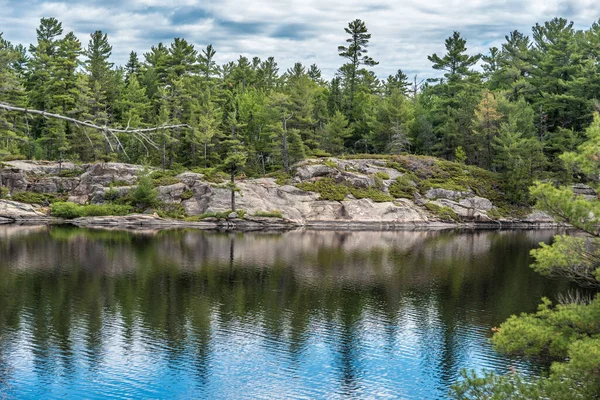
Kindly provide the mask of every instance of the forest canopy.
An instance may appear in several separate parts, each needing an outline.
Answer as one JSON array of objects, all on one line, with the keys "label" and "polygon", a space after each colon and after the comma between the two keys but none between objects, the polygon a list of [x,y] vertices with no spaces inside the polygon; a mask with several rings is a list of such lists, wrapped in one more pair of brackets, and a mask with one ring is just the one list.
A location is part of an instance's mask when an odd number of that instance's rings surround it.
[{"label": "forest canopy", "polygon": [[514,31],[508,33],[500,48],[492,47],[487,54],[474,54],[468,50],[467,39],[455,31],[445,40],[445,52],[428,56],[432,68],[440,72],[439,79],[424,81],[406,75],[398,65],[397,73],[382,80],[373,73],[377,56],[368,52],[372,39],[365,22],[355,19],[344,28],[347,40],[337,48],[341,66],[331,80],[324,79],[318,66],[299,63],[281,72],[274,57],[264,59],[243,57],[218,66],[212,44],[200,49],[183,38],[175,38],[170,44],[158,43],[142,55],[132,51],[125,66],[115,66],[111,61],[112,48],[107,34],[96,30],[83,42],[54,18],[42,18],[33,45],[13,44],[0,33],[0,103],[54,113],[98,125],[125,129],[185,125],[174,129],[159,129],[141,137],[126,133],[113,135],[66,121],[0,110],[0,158],[67,159],[84,162],[110,160],[149,164],[168,168],[176,166],[230,168],[252,177],[283,169],[308,156],[336,156],[356,153],[387,154],[409,153],[430,155],[473,164],[505,175],[515,202],[527,202],[527,189],[533,180],[564,171],[558,155],[581,145],[600,96],[600,22],[585,30],[574,30],[573,23],[559,17],[534,26],[530,34]]}]

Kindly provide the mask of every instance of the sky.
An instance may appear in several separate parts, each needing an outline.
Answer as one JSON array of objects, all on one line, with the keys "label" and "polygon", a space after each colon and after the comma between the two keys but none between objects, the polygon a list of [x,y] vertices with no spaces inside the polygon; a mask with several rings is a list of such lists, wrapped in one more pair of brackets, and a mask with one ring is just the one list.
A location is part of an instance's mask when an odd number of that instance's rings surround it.
[{"label": "sky", "polygon": [[13,43],[29,44],[34,42],[40,18],[53,16],[61,21],[65,32],[74,31],[85,47],[92,31],[101,30],[108,33],[113,50],[112,61],[117,65],[125,65],[130,51],[136,51],[140,56],[158,42],[168,44],[176,37],[182,37],[200,49],[212,43],[217,52],[216,60],[220,64],[237,59],[241,55],[263,59],[274,55],[281,73],[298,61],[306,65],[317,63],[326,78],[331,78],[343,62],[336,50],[348,37],[344,30],[348,22],[358,18],[364,21],[372,36],[368,54],[381,64],[372,68],[381,79],[401,69],[410,76],[418,75],[419,79],[438,75],[426,57],[432,53],[444,54],[444,40],[457,30],[466,38],[469,53],[486,53],[491,46],[500,47],[505,35],[515,29],[530,34],[532,26],[558,16],[574,21],[577,29],[586,29],[600,18],[600,0],[505,0],[499,1],[477,0],[348,0],[340,1],[318,0],[204,0],[124,0],[58,1],[0,0],[0,32]]}]

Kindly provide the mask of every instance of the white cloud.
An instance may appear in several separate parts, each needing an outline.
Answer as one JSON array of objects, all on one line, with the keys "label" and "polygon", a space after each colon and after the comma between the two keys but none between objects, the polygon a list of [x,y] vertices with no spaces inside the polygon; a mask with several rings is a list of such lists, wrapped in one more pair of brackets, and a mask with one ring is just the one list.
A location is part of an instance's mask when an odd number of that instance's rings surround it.
[{"label": "white cloud", "polygon": [[174,37],[183,37],[201,48],[211,43],[217,48],[217,61],[224,62],[236,59],[238,55],[266,57],[275,56],[282,72],[298,60],[306,64],[317,63],[329,78],[343,62],[337,55],[337,46],[343,44],[347,36],[343,29],[349,21],[359,18],[365,21],[372,35],[370,55],[381,63],[373,69],[381,77],[394,73],[398,68],[427,77],[435,74],[427,58],[428,54],[444,52],[444,40],[456,29],[467,39],[469,52],[486,52],[490,46],[499,46],[508,32],[515,29],[528,33],[534,24],[559,16],[575,20],[577,28],[587,28],[600,14],[600,2],[592,0],[534,0],[528,1],[508,0],[491,2],[487,0],[431,0],[425,3],[420,0],[381,0],[371,1],[347,0],[343,2],[322,0],[227,0],[202,2],[191,0],[172,1],[154,0],[117,1],[113,0],[85,2],[39,2],[34,6],[15,1],[0,1],[0,22],[6,38],[14,42],[27,44],[35,41],[35,30],[42,16],[53,16],[62,21],[66,32],[73,29],[85,46],[92,30],[100,29],[109,33],[115,63],[124,64],[131,49],[142,54],[159,41],[168,42]]}]

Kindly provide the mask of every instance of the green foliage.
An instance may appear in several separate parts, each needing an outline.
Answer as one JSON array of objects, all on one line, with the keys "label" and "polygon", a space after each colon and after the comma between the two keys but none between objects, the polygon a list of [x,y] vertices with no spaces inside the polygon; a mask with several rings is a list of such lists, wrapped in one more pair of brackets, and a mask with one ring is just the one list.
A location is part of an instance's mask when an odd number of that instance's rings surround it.
[{"label": "green foliage", "polygon": [[139,178],[137,187],[132,190],[129,197],[130,202],[136,207],[140,209],[145,209],[149,208],[154,207],[158,204],[158,193],[154,188],[152,179],[146,174]]},{"label": "green foliage", "polygon": [[60,218],[71,219],[82,217],[83,215],[82,207],[77,204],[69,202],[58,202],[53,204],[51,210],[51,214],[56,217]]},{"label": "green foliage", "polygon": [[203,175],[204,180],[213,183],[222,183],[228,179],[228,175],[222,171],[220,171],[216,168],[192,168],[192,172],[198,173]]},{"label": "green foliage", "polygon": [[[446,39],[444,54],[430,54],[431,67],[444,73],[443,78],[431,80],[412,91],[406,74],[400,70],[382,82],[369,68],[377,64],[367,53],[371,38],[365,21],[353,20],[346,26],[347,40],[337,50],[344,63],[331,81],[324,80],[317,65],[306,67],[298,63],[281,75],[274,57],[263,60],[243,57],[219,67],[216,63],[216,49],[210,46],[199,52],[183,38],[175,38],[170,45],[156,44],[141,58],[133,51],[123,71],[112,63],[110,38],[100,30],[92,33],[84,46],[72,32],[63,32],[62,24],[54,18],[41,18],[36,41],[28,49],[0,37],[0,102],[57,113],[102,126],[141,128],[184,124],[182,128],[158,130],[150,134],[113,136],[59,120],[0,111],[0,157],[7,159],[68,159],[87,162],[120,161],[172,168],[152,177],[155,186],[175,183],[175,172],[202,166],[207,179],[217,184],[243,173],[253,177],[284,169],[289,174],[294,163],[309,154],[315,157],[352,154],[346,158],[385,159],[399,166],[402,172],[415,172],[420,193],[432,186],[473,191],[489,198],[501,208],[530,206],[529,186],[536,180],[559,176],[565,181],[597,181],[594,172],[600,134],[599,123],[584,134],[600,91],[598,23],[585,30],[577,30],[566,19],[558,18],[534,25],[532,37],[513,30],[498,48],[493,48],[485,55],[470,53],[466,39],[457,31]],[[456,160],[466,171],[446,173],[441,166],[418,156],[396,156],[405,152]],[[493,178],[474,170],[472,165],[494,170]],[[474,70],[481,59],[483,74]],[[587,138],[585,148],[578,146]]]},{"label": "green foliage", "polygon": [[[542,244],[540,249],[536,249],[532,253],[536,261],[533,266],[538,272],[548,275],[564,276],[586,286],[600,286],[600,201],[575,195],[570,187],[556,187],[548,183],[538,183],[530,189],[532,196],[537,200],[536,207],[545,211],[559,221],[567,223],[589,235],[575,237],[557,236],[553,244],[549,245]],[[584,142],[578,149],[577,153],[566,153],[560,157],[570,164],[573,170],[577,169],[589,176],[597,177],[600,172],[600,164],[598,160],[598,137],[600,137],[600,115],[596,115],[594,122],[587,130],[588,141]]]},{"label": "green foliage", "polygon": [[365,159],[372,159],[387,160],[391,158],[392,156],[385,154],[351,154],[349,155],[345,155],[339,158],[350,160]]},{"label": "green foliage", "polygon": [[286,185],[291,183],[291,175],[286,173],[283,171],[280,171],[268,174],[267,173],[267,177],[275,178],[275,182],[279,185],[281,186]]},{"label": "green foliage", "polygon": [[3,186],[1,187],[0,188],[0,199],[4,199],[7,198],[10,192],[8,188]]},{"label": "green foliage", "polygon": [[540,242],[540,249],[534,249],[531,253],[535,260],[532,266],[535,271],[544,275],[565,277],[584,286],[600,286],[600,247],[598,241],[589,237],[579,237],[563,235],[555,236],[552,246]]},{"label": "green foliage", "polygon": [[464,164],[467,159],[467,155],[465,151],[462,146],[458,146],[455,151],[454,157],[456,162],[463,164]]},{"label": "green foliage", "polygon": [[394,198],[380,190],[372,187],[366,188],[354,188],[350,188],[350,192],[355,198],[359,199],[368,198],[376,202],[389,202],[394,200]]},{"label": "green foliage", "polygon": [[109,202],[114,202],[118,200],[120,196],[120,192],[114,188],[112,181],[111,183],[108,191],[105,192],[105,200]]},{"label": "green foliage", "polygon": [[314,182],[303,182],[297,185],[298,188],[302,190],[316,192],[320,195],[319,199],[324,200],[340,201],[344,200],[346,196],[350,193],[350,188],[344,185],[337,184],[333,179],[329,178],[324,178]]},{"label": "green foliage", "polygon": [[180,180],[174,177],[170,176],[163,176],[159,178],[153,178],[152,181],[152,185],[155,187],[163,186],[167,186],[179,183],[181,181]]},{"label": "green foliage", "polygon": [[124,180],[114,180],[110,182],[111,187],[119,187],[130,186],[130,183]]},{"label": "green foliage", "polygon": [[186,216],[186,212],[184,207],[181,204],[163,203],[155,208],[156,213],[162,218],[179,219],[184,219]]},{"label": "green foliage", "polygon": [[308,154],[310,157],[319,158],[330,157],[333,155],[332,154],[324,150],[320,149],[316,148],[318,149],[314,149]]},{"label": "green foliage", "polygon": [[273,210],[269,211],[259,211],[255,212],[253,216],[260,217],[278,218],[282,219],[283,215],[281,211],[279,210]]},{"label": "green foliage", "polygon": [[464,400],[527,400],[550,399],[573,400],[577,399],[592,398],[593,392],[587,387],[582,387],[578,381],[564,377],[536,378],[526,378],[517,372],[506,375],[498,375],[487,371],[480,375],[462,370],[461,374],[462,380],[451,387],[450,398]]},{"label": "green foliage", "polygon": [[349,122],[346,118],[340,111],[336,111],[328,124],[327,124],[321,137],[321,145],[325,152],[338,155],[344,152],[344,141],[351,136],[351,130],[349,127]]},{"label": "green foliage", "polygon": [[343,184],[339,184],[330,178],[323,178],[313,182],[304,182],[297,185],[297,187],[303,190],[316,192],[320,195],[319,199],[322,200],[343,201],[349,194],[351,194],[358,199],[368,198],[376,202],[382,202],[393,201],[393,197],[374,187],[364,188],[353,187]]},{"label": "green foliage", "polygon": [[3,162],[4,161],[8,161],[25,160],[26,158],[25,156],[18,154],[8,154],[2,157]]},{"label": "green foliage", "polygon": [[328,159],[322,162],[323,164],[333,169],[337,169],[337,164],[334,160]]},{"label": "green foliage", "polygon": [[449,207],[445,206],[440,206],[432,202],[428,202],[425,206],[427,209],[433,213],[443,221],[450,222],[460,222],[460,217],[456,213],[456,212]]},{"label": "green foliage", "polygon": [[223,219],[228,219],[229,214],[231,214],[232,210],[225,210],[227,211],[219,212],[206,212],[199,215],[186,217],[184,221],[193,222],[198,222],[208,218]]},{"label": "green foliage", "polygon": [[156,170],[151,173],[150,176],[151,177],[153,186],[155,187],[172,185],[181,182],[175,176],[182,172],[178,170]]},{"label": "green foliage", "polygon": [[[523,314],[511,317],[497,329],[492,341],[497,349],[505,353],[533,358],[545,357],[554,360],[549,376],[537,379],[523,386],[521,378],[503,377],[487,375],[482,378],[471,376],[464,382],[454,387],[454,395],[458,398],[476,398],[478,393],[486,393],[489,398],[504,398],[508,395],[520,398],[597,398],[600,389],[600,300],[599,294],[590,303],[572,303],[553,306],[546,298],[536,314]],[[587,235],[558,235],[550,246],[541,242],[540,248],[532,251],[535,261],[532,266],[536,271],[545,275],[565,277],[584,286],[600,287],[600,202],[596,199],[588,199],[575,195],[570,187],[558,188],[548,183],[537,183],[531,190],[531,194],[537,201],[537,207],[547,212],[559,221],[567,222]],[[577,153],[567,153],[560,157],[569,164],[573,171],[578,170],[589,176],[597,177],[600,170],[598,159],[598,139],[600,132],[600,116],[596,116],[594,122],[587,132],[589,140],[580,146]],[[554,21],[545,28],[539,27],[540,31],[554,24],[571,29],[560,21]]]},{"label": "green foliage", "polygon": [[[531,382],[525,382],[519,375],[499,376],[487,374],[480,378],[472,374],[463,373],[464,381],[453,387],[453,397],[461,399],[482,398],[498,399],[511,398],[523,398],[527,399],[548,398],[573,399],[580,398],[596,398],[600,390],[600,377],[598,373],[600,366],[600,295],[588,304],[573,303],[554,306],[546,298],[535,314],[523,314],[511,317],[497,329],[492,339],[494,346],[499,350],[505,353],[533,358],[547,357],[556,361],[551,365],[550,376],[536,379]],[[485,393],[486,397],[476,397]]]},{"label": "green foliage", "polygon": [[59,201],[64,201],[63,196],[48,193],[44,193],[28,192],[23,191],[21,192],[14,192],[10,198],[14,201],[21,202],[30,204],[43,205],[45,206]]},{"label": "green foliage", "polygon": [[413,199],[416,191],[417,193],[417,185],[414,181],[420,181],[414,175],[407,173],[398,178],[389,186],[388,190],[391,196],[395,198],[402,198]]},{"label": "green foliage", "polygon": [[238,218],[243,219],[244,219],[247,213],[247,211],[245,210],[237,210],[236,213]]},{"label": "green foliage", "polygon": [[385,172],[379,171],[380,172],[376,172],[375,175],[376,177],[381,179],[384,180],[389,180],[390,178],[389,174]]},{"label": "green foliage", "polygon": [[68,178],[72,177],[76,177],[80,176],[82,172],[74,169],[70,170],[71,169],[63,169],[58,175],[59,177]]},{"label": "green foliage", "polygon": [[193,191],[189,190],[187,190],[183,192],[180,197],[181,197],[182,200],[188,200],[193,197],[194,194]]},{"label": "green foliage", "polygon": [[69,202],[57,202],[52,204],[51,209],[51,215],[59,218],[70,219],[82,217],[107,216],[120,216],[129,214],[132,210],[130,206],[111,204],[104,204],[82,205]]}]

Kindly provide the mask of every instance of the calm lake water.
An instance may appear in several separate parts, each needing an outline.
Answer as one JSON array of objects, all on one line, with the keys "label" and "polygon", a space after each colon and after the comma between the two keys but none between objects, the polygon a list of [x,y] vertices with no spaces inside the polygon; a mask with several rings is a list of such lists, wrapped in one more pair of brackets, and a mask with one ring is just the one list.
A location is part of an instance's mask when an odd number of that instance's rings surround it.
[{"label": "calm lake water", "polygon": [[541,367],[497,354],[488,342],[491,329],[516,312],[534,311],[542,296],[566,290],[566,284],[540,277],[529,268],[529,250],[542,241],[550,241],[554,231],[497,232],[307,232],[226,234],[187,230],[156,233],[88,230],[66,227],[0,227],[0,398],[204,398],[208,399],[289,398],[382,398],[435,399],[445,397],[462,368],[505,372],[512,366],[527,374],[539,373]]}]

